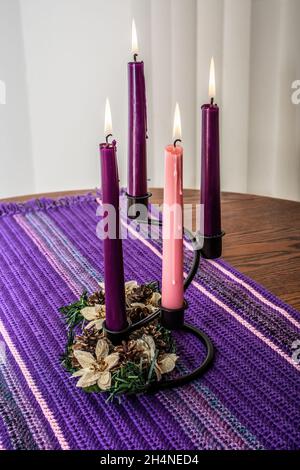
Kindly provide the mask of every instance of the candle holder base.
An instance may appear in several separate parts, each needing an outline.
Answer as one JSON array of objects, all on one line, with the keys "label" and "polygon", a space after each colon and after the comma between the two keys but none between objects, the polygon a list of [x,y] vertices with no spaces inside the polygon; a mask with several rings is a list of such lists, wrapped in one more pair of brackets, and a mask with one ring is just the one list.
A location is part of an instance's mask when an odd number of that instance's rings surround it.
[{"label": "candle holder base", "polygon": [[[182,308],[178,309],[167,309],[162,306],[153,314],[141,321],[131,325],[126,329],[121,332],[112,332],[106,329],[104,321],[103,329],[109,339],[118,342],[112,344],[118,344],[127,339],[130,334],[143,326],[147,326],[156,320],[165,328],[168,330],[186,333],[190,333],[202,342],[206,349],[206,355],[203,361],[189,373],[178,376],[171,379],[166,379],[162,381],[156,381],[147,385],[143,391],[146,393],[155,393],[161,390],[169,389],[184,385],[200,377],[212,365],[215,354],[213,343],[205,333],[194,326],[184,322],[184,312],[189,307],[185,299]],[[127,395],[136,394],[136,392],[130,393],[130,391]]]},{"label": "candle holder base", "polygon": [[152,193],[147,193],[146,195],[142,196],[133,196],[129,195],[126,191],[127,201],[127,215],[129,219],[146,220],[148,220],[148,207],[149,199],[152,195]]},{"label": "candle holder base", "polygon": [[[206,349],[206,356],[202,362],[190,372],[186,374],[180,375],[171,379],[165,379],[161,381],[157,381],[150,383],[144,387],[143,393],[156,393],[162,390],[170,389],[184,385],[200,377],[212,364],[214,359],[215,353],[213,344],[211,340],[205,333],[194,326],[184,322],[184,312],[188,307],[188,303],[184,300],[183,308],[177,309],[168,309],[161,306],[156,312],[143,320],[134,324],[130,325],[122,331],[116,332],[108,330],[105,325],[105,321],[103,324],[103,330],[109,340],[115,345],[121,344],[122,341],[128,340],[130,334],[142,327],[149,325],[156,319],[167,330],[180,332],[191,334],[201,341]],[[136,395],[136,392],[130,392],[126,395]]]},{"label": "candle holder base", "polygon": [[213,363],[215,355],[215,352],[213,344],[209,337],[202,331],[195,327],[189,324],[185,323],[178,330],[185,333],[189,333],[199,339],[206,349],[206,355],[203,361],[195,368],[190,372],[186,374],[175,377],[172,379],[168,379],[152,383],[147,389],[147,393],[155,393],[163,390],[175,388],[186,384],[202,376],[209,368]]},{"label": "candle holder base", "polygon": [[184,322],[184,312],[188,307],[188,303],[184,300],[183,308],[177,309],[168,309],[161,306],[160,309],[160,315],[159,320],[162,326],[169,330],[175,330],[179,332],[189,333],[199,339],[206,348],[206,357],[199,365],[190,372],[172,379],[168,379],[150,384],[147,389],[147,393],[155,393],[161,390],[169,389],[184,385],[200,377],[213,363],[215,353],[213,344],[209,337],[204,332],[193,326]]},{"label": "candle holder base", "polygon": [[124,340],[128,339],[131,330],[129,325],[129,323],[125,329],[118,331],[109,330],[106,325],[106,321],[104,321],[102,325],[102,328],[105,335],[111,342],[114,346],[121,344]]},{"label": "candle holder base", "polygon": [[184,311],[187,309],[188,305],[186,301],[184,301],[182,308],[178,309],[169,309],[162,306],[160,308],[160,321],[162,325],[166,328],[170,330],[177,330],[182,328],[184,324]]},{"label": "candle holder base", "polygon": [[204,258],[209,259],[213,259],[220,258],[222,254],[222,238],[225,234],[224,230],[220,234],[213,236],[203,236],[204,240],[203,246],[201,249],[201,254]]}]

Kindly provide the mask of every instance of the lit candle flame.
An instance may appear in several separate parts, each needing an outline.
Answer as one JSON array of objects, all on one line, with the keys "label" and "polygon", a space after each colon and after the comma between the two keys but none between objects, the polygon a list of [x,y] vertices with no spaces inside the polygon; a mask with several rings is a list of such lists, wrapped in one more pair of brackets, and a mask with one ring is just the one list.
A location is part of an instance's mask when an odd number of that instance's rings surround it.
[{"label": "lit candle flame", "polygon": [[209,97],[212,99],[214,99],[216,95],[215,75],[215,70],[214,59],[212,56],[210,66],[209,85]]},{"label": "lit candle flame", "polygon": [[176,103],[174,115],[173,133],[173,137],[174,141],[178,139],[181,140],[181,120],[179,104],[177,103]]},{"label": "lit candle flame", "polygon": [[106,98],[105,113],[105,119],[104,132],[105,136],[112,134],[112,121],[111,112],[110,103],[108,98]]},{"label": "lit candle flame", "polygon": [[135,21],[133,18],[132,23],[132,52],[133,54],[137,54],[139,53],[138,46],[137,32],[136,29]]}]

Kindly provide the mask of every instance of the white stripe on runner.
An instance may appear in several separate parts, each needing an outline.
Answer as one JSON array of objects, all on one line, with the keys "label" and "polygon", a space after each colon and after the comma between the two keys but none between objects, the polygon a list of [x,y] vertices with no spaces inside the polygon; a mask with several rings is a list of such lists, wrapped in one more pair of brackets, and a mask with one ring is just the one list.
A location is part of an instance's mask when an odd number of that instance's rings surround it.
[{"label": "white stripe on runner", "polygon": [[[213,302],[237,320],[241,324],[250,331],[257,337],[266,344],[275,352],[279,355],[284,359],[297,370],[300,371],[300,364],[295,363],[292,358],[289,356],[271,341],[267,338],[254,327],[240,316],[236,313],[229,307],[199,284],[197,281],[193,280],[192,283],[195,287]],[[137,238],[162,260],[162,254],[146,240],[129,225],[125,221],[121,219],[122,224]],[[187,276],[186,272],[184,276]]]},{"label": "white stripe on runner", "polygon": [[0,331],[9,349],[20,369],[25,379],[28,386],[41,409],[60,445],[63,450],[69,450],[69,446],[52,412],[49,408],[46,402],[37,386],[26,365],[18,351],[12,341],[2,321],[0,319]]}]

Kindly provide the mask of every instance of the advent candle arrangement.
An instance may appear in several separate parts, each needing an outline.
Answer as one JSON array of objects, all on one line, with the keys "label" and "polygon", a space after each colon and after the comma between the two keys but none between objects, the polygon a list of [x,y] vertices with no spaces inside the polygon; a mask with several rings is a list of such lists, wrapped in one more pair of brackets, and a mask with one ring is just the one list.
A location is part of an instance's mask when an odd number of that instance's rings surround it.
[{"label": "advent candle arrangement", "polygon": [[[184,298],[183,253],[183,149],[181,145],[181,122],[178,102],[175,107],[173,133],[174,143],[165,147],[165,176],[162,230],[163,234],[162,289],[161,307],[162,317],[173,328],[183,326],[183,312],[186,307]],[[126,317],[122,245],[119,232],[119,184],[115,140],[110,144],[107,139],[112,135],[109,103],[107,101],[105,125],[106,142],[100,145],[102,184],[102,205],[109,204],[116,210],[115,233],[104,238],[104,263],[106,318],[106,331],[118,332],[130,329]],[[219,135],[219,109],[215,101],[215,77],[214,62],[212,57],[210,69],[209,88],[210,103],[202,105],[201,191],[201,203],[204,209],[204,223],[201,233],[204,237],[204,243],[200,253],[207,258],[215,258],[221,256],[222,242],[220,196]],[[138,217],[137,212],[129,213],[136,204],[147,206],[149,195],[147,191],[147,168],[146,141],[147,123],[144,63],[137,60],[138,48],[136,29],[134,19],[132,25],[132,51],[134,60],[128,64],[129,116],[128,183],[127,191],[128,205],[128,216],[134,218]],[[170,312],[177,312],[177,326],[171,321]],[[194,264],[196,268],[200,257],[199,251]]]},{"label": "advent candle arrangement", "polygon": [[128,123],[129,127],[128,148],[128,184],[127,188],[129,216],[135,217],[134,211],[130,213],[130,207],[135,204],[148,204],[147,179],[147,149],[146,145],[147,131],[147,116],[146,93],[144,70],[144,62],[136,60],[139,52],[136,28],[134,20],[132,22],[132,47],[133,61],[128,63],[128,101],[129,115]]},{"label": "advent candle arrangement", "polygon": [[177,103],[175,108],[173,134],[174,144],[170,145],[165,148],[165,176],[164,195],[163,218],[163,252],[162,275],[162,307],[169,309],[179,309],[183,307],[183,181],[182,177],[183,169],[183,148],[177,143],[181,141],[181,123],[179,107]]},{"label": "advent candle arrangement", "polygon": [[203,228],[204,242],[202,250],[202,255],[206,258],[217,258],[221,256],[222,248],[221,212],[220,193],[220,174],[219,151],[219,107],[214,103],[216,91],[215,90],[215,74],[214,61],[212,57],[210,66],[209,93],[210,103],[202,105],[202,137],[201,160],[201,197],[200,201],[204,210],[204,217]]},{"label": "advent candle arrangement", "polygon": [[119,195],[119,179],[116,152],[116,141],[108,142],[108,138],[112,135],[112,129],[110,105],[107,99],[105,111],[105,128],[106,142],[100,144],[101,169],[102,191],[102,203],[104,211],[106,207],[113,209],[111,213],[111,223],[108,229],[107,235],[103,241],[104,263],[105,296],[106,316],[106,326],[108,330],[115,331],[123,331],[127,326],[127,320],[125,310],[125,297],[124,278],[123,259],[122,242],[120,234]]},{"label": "advent candle arrangement", "polygon": [[[136,219],[135,224],[153,224],[163,227],[162,286],[160,295],[157,279],[145,280],[146,284],[140,284],[135,280],[124,283],[123,253],[120,226],[119,199],[119,179],[116,152],[116,141],[109,142],[112,132],[110,104],[107,99],[105,111],[105,142],[100,144],[102,195],[102,217],[108,220],[103,232],[104,274],[104,287],[88,296],[87,292],[83,293],[78,302],[60,308],[69,329],[66,351],[62,360],[62,365],[78,379],[76,386],[89,393],[109,392],[109,399],[125,394],[138,394],[149,391],[153,392],[185,384],[202,375],[213,362],[214,348],[210,338],[202,331],[186,322],[184,313],[188,306],[183,294],[192,282],[199,267],[200,249],[195,249],[190,268],[184,280],[183,243],[183,150],[181,144],[181,123],[179,105],[175,106],[173,133],[173,143],[165,148],[165,177],[163,215],[163,220],[149,218],[147,209],[144,216],[140,218],[141,208],[136,204],[143,204],[143,210],[147,207],[148,200],[146,170],[146,105],[143,63],[136,61],[137,51],[136,29],[133,21],[133,41],[134,61],[128,65],[129,75],[129,169],[127,194],[128,202],[128,216]],[[203,128],[201,201],[205,209],[205,241],[203,254],[208,257],[215,257],[220,246],[212,243],[220,239],[219,133],[218,122],[218,108],[214,103],[215,92],[210,82],[211,103],[202,107]],[[206,354],[192,370],[162,379],[162,375],[167,376],[175,369],[178,358],[175,339],[172,335],[172,330],[179,330],[192,335],[206,347]],[[93,344],[87,344],[82,338],[93,338]],[[129,210],[135,207],[136,212],[130,215]],[[214,71],[212,62],[211,78]]]}]

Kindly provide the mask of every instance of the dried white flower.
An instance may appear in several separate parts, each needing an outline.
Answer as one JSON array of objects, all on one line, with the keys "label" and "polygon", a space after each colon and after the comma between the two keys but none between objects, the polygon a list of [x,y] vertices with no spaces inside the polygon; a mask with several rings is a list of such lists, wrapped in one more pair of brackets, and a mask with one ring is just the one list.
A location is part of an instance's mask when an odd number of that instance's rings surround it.
[{"label": "dried white flower", "polygon": [[158,361],[157,361],[155,366],[155,370],[157,377],[158,381],[159,380],[161,379],[161,375],[164,374],[171,372],[175,367],[178,357],[176,354],[172,353],[166,353],[159,357]]},{"label": "dried white flower", "polygon": [[[158,380],[160,380],[162,375],[171,372],[175,367],[178,356],[173,353],[167,353],[160,355],[155,363],[154,368]],[[156,347],[154,339],[151,335],[143,335],[142,338],[137,340],[137,348],[141,353],[143,357],[148,363],[152,362],[155,356],[156,352]]]},{"label": "dried white flower", "polygon": [[153,292],[153,293],[150,299],[150,304],[154,306],[154,307],[158,307],[159,306],[159,302],[161,298],[161,294],[158,292]]},{"label": "dried white flower", "polygon": [[131,304],[131,307],[140,307],[141,309],[146,308],[148,307],[143,303],[137,302],[135,302]]},{"label": "dried white flower", "polygon": [[84,307],[81,311],[81,313],[85,319],[89,321],[89,322],[86,327],[88,329],[94,326],[95,326],[97,330],[101,330],[102,329],[102,325],[105,318],[105,305],[99,305],[97,304],[93,306]]},{"label": "dried white flower", "polygon": [[95,352],[96,358],[89,352],[76,350],[74,351],[74,355],[82,368],[73,374],[73,377],[81,377],[75,386],[85,388],[97,384],[101,390],[106,390],[110,388],[111,384],[111,374],[110,370],[118,364],[119,360],[119,354],[115,353],[109,354],[109,347],[107,341],[101,338],[97,343]]},{"label": "dried white flower", "polygon": [[151,305],[147,305],[143,303],[137,302],[135,302],[131,304],[131,308],[135,308],[140,307],[138,308],[144,309],[146,308],[150,314],[153,310],[154,310],[152,306]]},{"label": "dried white flower", "polygon": [[132,291],[138,287],[138,285],[137,281],[132,280],[130,281],[125,282],[125,294],[127,295],[131,293]]},{"label": "dried white flower", "polygon": [[147,362],[151,363],[155,355],[156,348],[154,340],[152,336],[148,335],[143,335],[142,338],[138,339],[137,342],[137,350],[140,351],[143,357]]}]

